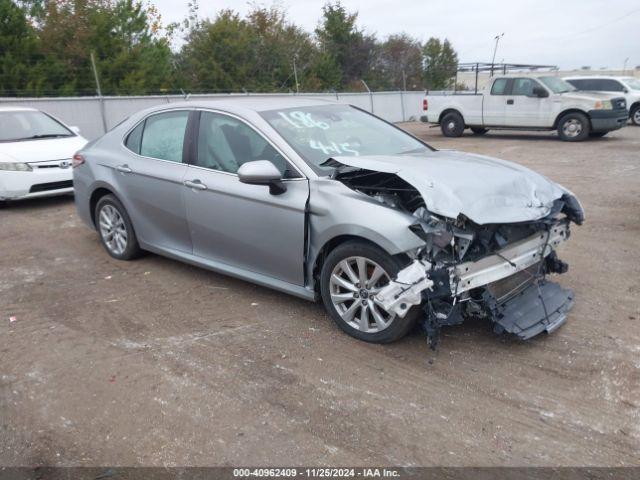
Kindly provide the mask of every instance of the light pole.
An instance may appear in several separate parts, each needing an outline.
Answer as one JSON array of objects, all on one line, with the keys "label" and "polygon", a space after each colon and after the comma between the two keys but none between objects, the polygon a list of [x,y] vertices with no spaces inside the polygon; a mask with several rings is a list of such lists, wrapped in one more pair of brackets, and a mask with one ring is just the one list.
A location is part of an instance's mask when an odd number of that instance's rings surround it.
[{"label": "light pole", "polygon": [[628,56],[627,58],[625,58],[623,65],[623,70],[622,75],[625,75],[626,73],[626,68],[629,58]]},{"label": "light pole", "polygon": [[502,34],[497,35],[494,37],[495,43],[492,61],[491,66],[491,77],[493,76],[495,59],[497,51],[499,39],[503,37],[505,33],[500,33]]}]

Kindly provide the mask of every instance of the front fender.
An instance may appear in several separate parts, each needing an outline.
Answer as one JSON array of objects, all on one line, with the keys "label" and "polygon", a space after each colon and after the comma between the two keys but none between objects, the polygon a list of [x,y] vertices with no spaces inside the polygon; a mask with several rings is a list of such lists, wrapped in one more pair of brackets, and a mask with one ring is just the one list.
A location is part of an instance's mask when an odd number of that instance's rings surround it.
[{"label": "front fender", "polygon": [[412,215],[384,205],[364,194],[350,189],[338,181],[322,178],[311,182],[308,212],[309,217],[309,245],[307,262],[308,278],[312,278],[312,272],[318,256],[326,244],[337,237],[345,235],[359,237],[374,243],[391,255],[407,252],[423,246],[425,242],[409,230],[409,226],[416,220]]}]

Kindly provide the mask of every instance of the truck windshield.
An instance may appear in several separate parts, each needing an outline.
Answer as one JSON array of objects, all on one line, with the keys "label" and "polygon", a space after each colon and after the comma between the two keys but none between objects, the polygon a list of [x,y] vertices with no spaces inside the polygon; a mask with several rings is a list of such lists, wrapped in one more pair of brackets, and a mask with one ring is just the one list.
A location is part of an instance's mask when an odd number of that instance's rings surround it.
[{"label": "truck windshield", "polygon": [[5,142],[29,140],[34,140],[38,139],[75,136],[72,132],[51,117],[42,112],[38,111],[24,110],[25,111],[15,110],[17,111],[0,112],[0,142]]},{"label": "truck windshield", "polygon": [[318,174],[326,174],[330,168],[319,165],[334,156],[386,155],[417,154],[424,154],[432,151],[428,146],[400,129],[356,108],[346,105],[322,105],[280,109],[260,112],[262,116]]},{"label": "truck windshield", "polygon": [[577,90],[572,85],[558,77],[539,77],[538,79],[542,82],[550,89],[556,94],[569,92]]},{"label": "truck windshield", "polygon": [[640,90],[640,79],[632,78],[625,78],[624,81],[628,86],[630,88],[634,90]]}]

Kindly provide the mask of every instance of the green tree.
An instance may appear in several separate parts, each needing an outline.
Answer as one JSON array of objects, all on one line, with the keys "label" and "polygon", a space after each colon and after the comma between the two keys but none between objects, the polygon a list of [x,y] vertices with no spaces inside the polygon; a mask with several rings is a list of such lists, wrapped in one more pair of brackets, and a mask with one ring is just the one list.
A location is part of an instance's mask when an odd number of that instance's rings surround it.
[{"label": "green tree", "polygon": [[353,88],[370,72],[375,50],[375,37],[367,35],[356,27],[357,13],[348,13],[340,1],[326,3],[322,10],[322,19],[315,31],[320,50],[319,64],[315,68],[316,75],[327,83],[326,87],[336,89]]},{"label": "green tree", "polygon": [[269,8],[254,7],[244,19],[232,10],[221,11],[214,20],[191,21],[185,43],[177,59],[184,89],[191,92],[242,91],[270,92],[296,89],[293,62],[296,61],[298,80],[301,89],[315,88],[320,82],[311,67],[316,57],[317,51],[308,33],[288,22],[283,11],[275,7]]},{"label": "green tree", "polygon": [[47,92],[55,92],[60,95],[77,95],[94,94],[96,90],[90,59],[91,53],[94,52],[104,94],[140,94],[167,91],[171,88],[172,55],[168,38],[162,34],[158,13],[152,5],[144,6],[141,2],[130,0],[59,0],[55,2],[28,2],[40,42],[38,52],[39,60],[33,71],[38,77],[38,89]]},{"label": "green tree", "polygon": [[185,89],[194,92],[218,92],[223,91],[230,92],[245,89],[250,90],[253,82],[252,73],[256,58],[257,39],[247,21],[231,10],[224,10],[213,20],[204,20],[199,22],[189,31],[179,57],[179,66]]},{"label": "green tree", "polygon": [[26,10],[11,0],[0,0],[0,95],[35,95],[39,93],[38,88],[39,83],[37,77],[34,73],[34,66],[37,62],[38,44],[36,33],[29,21]]},{"label": "green tree", "polygon": [[392,35],[377,48],[375,67],[371,70],[369,85],[374,89],[413,90],[422,88],[423,82],[422,50],[419,42],[403,32],[402,34]]},{"label": "green tree", "polygon": [[446,38],[443,43],[439,39],[431,37],[423,47],[424,69],[424,81],[427,89],[437,90],[447,88],[452,82],[456,72],[458,61],[457,54],[450,43]]}]

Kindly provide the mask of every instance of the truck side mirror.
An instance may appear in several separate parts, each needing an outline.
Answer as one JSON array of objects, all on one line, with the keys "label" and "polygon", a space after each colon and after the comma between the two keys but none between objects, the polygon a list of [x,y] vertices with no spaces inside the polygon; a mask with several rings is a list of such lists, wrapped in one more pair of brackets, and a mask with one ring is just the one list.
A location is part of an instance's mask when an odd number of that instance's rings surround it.
[{"label": "truck side mirror", "polygon": [[549,94],[545,88],[538,86],[534,86],[532,90],[532,96],[540,98],[545,98],[549,96]]}]

